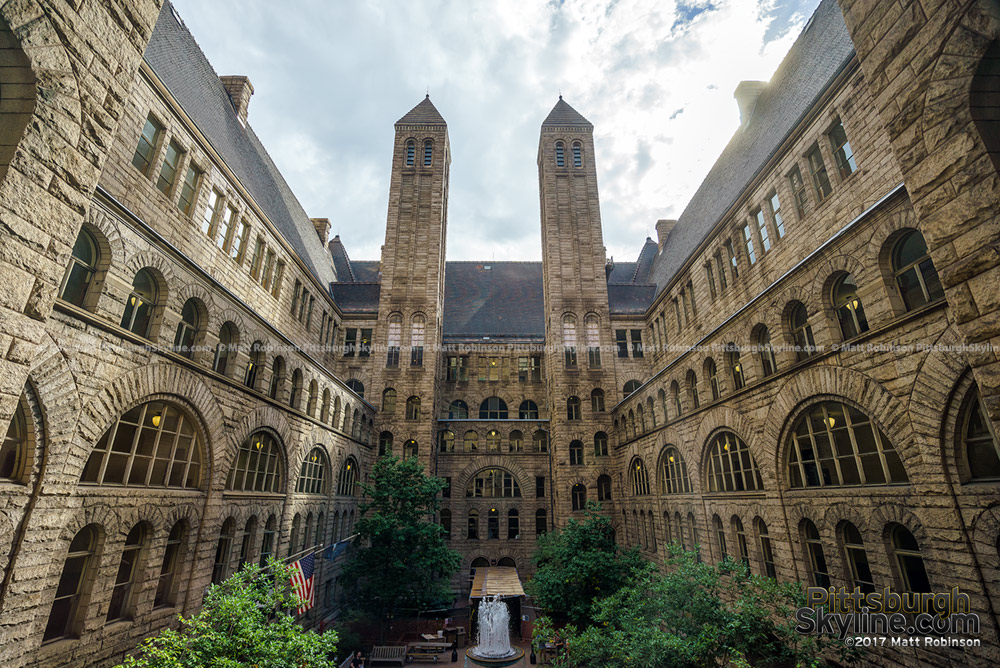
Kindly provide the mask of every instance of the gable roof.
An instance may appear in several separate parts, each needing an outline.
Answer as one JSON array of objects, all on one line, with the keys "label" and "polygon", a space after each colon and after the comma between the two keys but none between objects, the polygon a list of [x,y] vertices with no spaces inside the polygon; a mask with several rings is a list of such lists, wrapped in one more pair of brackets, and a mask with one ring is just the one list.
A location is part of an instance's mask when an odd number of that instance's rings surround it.
[{"label": "gable roof", "polygon": [[651,280],[660,292],[665,288],[722,218],[853,56],[854,49],[836,0],[823,0],[757,100],[750,119],[737,130],[680,216],[652,267]]},{"label": "gable roof", "polygon": [[252,129],[241,125],[231,99],[215,71],[184,24],[179,21],[171,4],[165,1],[144,55],[146,62],[247,190],[269,220],[320,283],[325,286],[336,280],[333,265],[318,237],[314,226]]},{"label": "gable roof", "polygon": [[425,98],[396,122],[396,125],[446,125],[445,121],[436,108],[431,102],[428,94]]},{"label": "gable roof", "polygon": [[542,127],[558,126],[561,127],[579,127],[594,128],[590,122],[563,100],[561,94],[557,102],[543,122]]}]

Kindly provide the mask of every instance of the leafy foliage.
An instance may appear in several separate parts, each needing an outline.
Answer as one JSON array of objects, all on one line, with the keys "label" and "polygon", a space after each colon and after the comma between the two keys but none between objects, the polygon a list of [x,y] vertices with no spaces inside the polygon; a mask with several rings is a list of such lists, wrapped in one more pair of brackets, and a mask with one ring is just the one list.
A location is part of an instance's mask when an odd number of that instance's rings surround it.
[{"label": "leafy foliage", "polygon": [[369,483],[361,484],[366,500],[361,506],[362,517],[355,526],[358,536],[357,547],[352,547],[343,570],[343,580],[347,589],[347,606],[361,616],[380,621],[394,616],[402,610],[418,611],[450,606],[453,598],[448,583],[451,575],[459,569],[460,555],[446,546],[442,527],[428,520],[439,507],[438,494],[444,486],[444,480],[426,475],[421,464],[414,458],[401,459],[391,456],[378,458],[372,470]]},{"label": "leafy foliage", "polygon": [[571,520],[564,529],[550,533],[540,539],[534,557],[537,567],[536,573],[527,584],[527,592],[545,610],[557,620],[587,625],[593,619],[596,601],[611,595],[651,567],[634,548],[624,550],[615,543],[614,531],[609,518],[599,513],[600,505],[588,503],[583,521]]},{"label": "leafy foliage", "polygon": [[288,668],[335,668],[337,664],[330,658],[336,650],[337,634],[330,631],[321,635],[303,628],[285,611],[298,607],[300,600],[288,587],[290,569],[273,558],[265,570],[249,564],[219,585],[210,586],[200,612],[189,618],[180,617],[180,629],[165,629],[157,636],[144,640],[139,646],[137,655],[128,657],[118,668]]}]

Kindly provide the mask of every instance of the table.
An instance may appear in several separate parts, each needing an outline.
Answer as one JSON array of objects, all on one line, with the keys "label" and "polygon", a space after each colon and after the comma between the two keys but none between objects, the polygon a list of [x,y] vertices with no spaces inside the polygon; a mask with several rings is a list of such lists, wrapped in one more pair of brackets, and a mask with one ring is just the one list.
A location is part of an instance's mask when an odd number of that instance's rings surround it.
[{"label": "table", "polygon": [[450,643],[440,642],[417,642],[411,643],[407,646],[406,659],[419,662],[437,662],[440,654],[451,648]]}]

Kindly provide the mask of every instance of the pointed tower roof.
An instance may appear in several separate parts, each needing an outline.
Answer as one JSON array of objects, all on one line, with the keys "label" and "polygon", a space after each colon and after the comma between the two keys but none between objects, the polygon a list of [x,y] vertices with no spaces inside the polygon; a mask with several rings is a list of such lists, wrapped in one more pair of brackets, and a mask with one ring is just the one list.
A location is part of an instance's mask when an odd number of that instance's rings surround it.
[{"label": "pointed tower roof", "polygon": [[560,94],[559,99],[542,124],[542,128],[551,126],[568,127],[579,127],[594,128],[590,122],[563,100]]},{"label": "pointed tower roof", "polygon": [[423,100],[397,121],[396,125],[446,125],[445,121],[436,108],[431,102],[428,95]]}]

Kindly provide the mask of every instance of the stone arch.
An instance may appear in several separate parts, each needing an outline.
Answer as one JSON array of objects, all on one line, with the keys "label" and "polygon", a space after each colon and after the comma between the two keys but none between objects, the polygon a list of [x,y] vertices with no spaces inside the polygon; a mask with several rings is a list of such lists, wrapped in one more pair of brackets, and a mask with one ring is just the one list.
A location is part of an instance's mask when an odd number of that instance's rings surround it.
[{"label": "stone arch", "polygon": [[785,488],[784,462],[789,432],[795,421],[803,411],[815,402],[827,399],[843,401],[853,404],[883,429],[884,433],[894,435],[891,439],[910,478],[926,464],[927,453],[919,447],[904,447],[917,441],[905,406],[876,380],[858,371],[844,367],[814,366],[805,369],[789,377],[772,397],[771,406],[763,423],[761,438],[766,467],[775,473],[781,487]]},{"label": "stone arch", "polygon": [[[80,414],[81,395],[70,363],[60,346],[54,340],[51,333],[46,330],[34,356],[35,362],[30,369],[28,377],[41,417],[41,433],[37,435],[36,443],[43,442],[50,456],[57,453],[73,440]],[[36,467],[40,452],[36,447]]]},{"label": "stone arch", "polygon": [[692,492],[699,492],[707,486],[703,485],[704,465],[709,449],[712,437],[722,431],[731,431],[746,443],[752,454],[762,477],[766,489],[775,489],[775,474],[766,455],[766,447],[758,445],[758,437],[757,430],[750,419],[742,413],[728,406],[713,406],[703,412],[701,422],[693,439],[693,446],[683,447],[680,443],[687,443],[686,439],[672,441],[687,461],[689,477],[692,477]]},{"label": "stone arch", "polygon": [[195,282],[188,282],[181,286],[173,292],[172,300],[167,304],[179,313],[187,300],[193,298],[200,301],[205,310],[201,315],[204,319],[204,325],[203,329],[207,329],[214,323],[214,319],[218,310],[215,304],[215,299],[212,293],[202,284]]},{"label": "stone arch", "polygon": [[283,483],[284,490],[288,489],[290,473],[289,466],[291,452],[296,446],[296,440],[283,411],[267,404],[259,406],[242,417],[233,428],[229,438],[223,441],[225,445],[220,448],[216,460],[216,468],[212,470],[218,479],[215,484],[221,489],[240,446],[251,434],[262,430],[270,432],[278,439],[285,472]]},{"label": "stone arch", "polygon": [[104,243],[108,246],[101,248],[109,253],[110,266],[115,268],[124,266],[126,262],[126,252],[125,243],[122,237],[118,221],[112,216],[98,206],[90,205],[85,222],[102,234]]},{"label": "stone arch", "polygon": [[509,457],[503,456],[498,453],[493,455],[477,456],[468,464],[456,478],[452,488],[454,493],[463,498],[464,492],[471,478],[479,471],[486,468],[498,468],[509,471],[515,478],[522,491],[522,498],[526,498],[526,492],[534,488],[528,485],[534,479],[523,468]]},{"label": "stone arch", "polygon": [[158,297],[158,307],[171,303],[169,297],[171,288],[176,289],[178,282],[171,264],[163,255],[149,251],[142,251],[130,257],[124,264],[121,271],[126,284],[130,285],[133,278],[138,271],[145,268],[152,269],[155,276],[161,283],[158,287],[161,293]]}]

